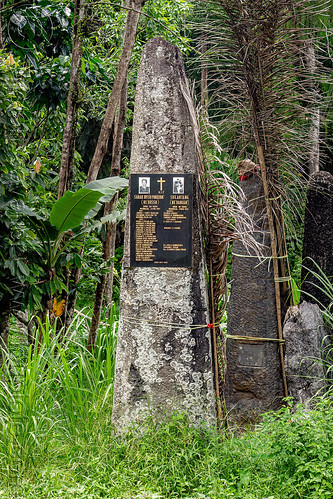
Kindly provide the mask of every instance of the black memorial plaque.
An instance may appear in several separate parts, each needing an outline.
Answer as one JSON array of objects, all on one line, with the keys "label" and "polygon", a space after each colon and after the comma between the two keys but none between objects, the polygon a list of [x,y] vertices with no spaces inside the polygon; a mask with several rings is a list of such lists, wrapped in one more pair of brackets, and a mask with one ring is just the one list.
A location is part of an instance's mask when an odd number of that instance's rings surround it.
[{"label": "black memorial plaque", "polygon": [[238,366],[259,367],[263,367],[264,365],[265,354],[264,349],[264,344],[244,344],[240,343],[238,353],[238,363],[237,361]]},{"label": "black memorial plaque", "polygon": [[131,199],[131,266],[170,267],[192,267],[192,220],[193,198],[193,174],[188,174],[132,174],[130,179]]}]

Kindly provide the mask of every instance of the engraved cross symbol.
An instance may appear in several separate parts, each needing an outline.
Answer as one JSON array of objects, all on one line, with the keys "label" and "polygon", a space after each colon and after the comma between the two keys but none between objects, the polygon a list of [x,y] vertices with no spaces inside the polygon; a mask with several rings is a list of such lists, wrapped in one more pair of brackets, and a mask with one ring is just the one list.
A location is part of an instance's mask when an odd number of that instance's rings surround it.
[{"label": "engraved cross symbol", "polygon": [[156,182],[160,184],[160,191],[164,190],[163,189],[163,183],[167,181],[165,180],[163,180],[161,176],[159,180],[156,180],[158,181]]}]

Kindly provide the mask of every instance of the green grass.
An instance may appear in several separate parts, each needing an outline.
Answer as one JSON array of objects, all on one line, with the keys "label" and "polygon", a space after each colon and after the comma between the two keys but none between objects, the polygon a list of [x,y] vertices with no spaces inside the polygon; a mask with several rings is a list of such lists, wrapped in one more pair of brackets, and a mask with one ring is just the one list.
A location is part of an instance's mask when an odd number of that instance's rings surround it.
[{"label": "green grass", "polygon": [[331,498],[333,494],[332,478],[333,466],[333,412],[328,400],[320,402],[318,408],[310,412],[298,411],[292,417],[287,409],[267,416],[261,426],[255,431],[249,431],[237,436],[232,432],[216,432],[208,428],[195,429],[189,425],[185,415],[176,414],[158,423],[148,420],[145,433],[133,428],[127,435],[120,438],[113,435],[110,419],[111,413],[110,403],[104,404],[97,414],[92,407],[93,417],[87,416],[90,421],[89,428],[79,419],[75,438],[66,436],[61,428],[53,427],[53,447],[49,448],[47,456],[45,447],[38,445],[41,458],[35,464],[25,468],[21,474],[11,477],[11,482],[1,492],[1,497],[42,498],[46,497],[115,498],[145,497],[180,498],[194,497],[226,498],[230,497],[254,499],[263,498]]},{"label": "green grass", "polygon": [[125,436],[115,436],[111,425],[113,376],[115,355],[115,322],[113,316],[108,325],[104,319],[93,356],[85,348],[88,318],[78,316],[72,326],[68,345],[59,345],[54,338],[54,330],[47,324],[43,332],[43,343],[39,354],[16,349],[16,358],[9,358],[3,371],[0,397],[0,498],[124,498],[228,498],[263,499],[294,498],[333,498],[333,411],[329,396],[318,400],[316,408],[308,412],[301,408],[292,414],[288,408],[266,415],[262,423],[254,430],[238,431],[191,427],[185,414],[176,413],[157,422],[151,418],[146,421],[145,428],[133,426]]}]

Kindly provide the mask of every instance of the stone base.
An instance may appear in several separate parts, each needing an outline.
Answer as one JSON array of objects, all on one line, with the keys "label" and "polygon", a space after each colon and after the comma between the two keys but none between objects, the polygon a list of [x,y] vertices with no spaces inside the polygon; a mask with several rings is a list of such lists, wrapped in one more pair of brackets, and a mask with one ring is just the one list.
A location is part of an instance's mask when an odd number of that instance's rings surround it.
[{"label": "stone base", "polygon": [[322,353],[325,346],[325,331],[323,322],[323,318],[318,305],[312,304],[304,301],[297,307],[291,307],[288,318],[285,324],[283,332],[286,343],[285,364],[289,395],[294,398],[294,402],[306,404],[314,397],[319,394],[324,395],[326,384],[325,379],[326,375],[322,357]]}]

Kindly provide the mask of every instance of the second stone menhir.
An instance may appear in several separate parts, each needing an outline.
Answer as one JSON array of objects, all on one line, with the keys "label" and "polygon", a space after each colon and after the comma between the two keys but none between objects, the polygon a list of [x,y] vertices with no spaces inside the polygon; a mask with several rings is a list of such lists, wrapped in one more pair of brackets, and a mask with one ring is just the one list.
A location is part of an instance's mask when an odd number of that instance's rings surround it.
[{"label": "second stone menhir", "polygon": [[159,37],[148,42],[143,52],[139,71],[135,104],[130,173],[130,181],[120,302],[120,311],[112,421],[117,432],[149,414],[169,414],[175,411],[185,411],[194,424],[215,424],[215,398],[213,386],[210,334],[206,326],[209,321],[209,311],[198,199],[198,165],[193,124],[187,103],[188,89],[181,54],[175,46]]},{"label": "second stone menhir", "polygon": [[[225,396],[229,419],[241,424],[256,422],[261,413],[279,408],[283,395],[283,388],[279,350],[275,295],[273,267],[271,259],[271,246],[262,180],[259,167],[245,159],[239,166],[244,208],[253,220],[256,240],[261,246],[261,259],[256,255],[254,250],[246,247],[239,239],[233,245],[233,252],[230,301],[228,309],[226,363]],[[238,338],[246,336],[259,339],[254,341]],[[243,175],[244,168],[248,171]]]}]

